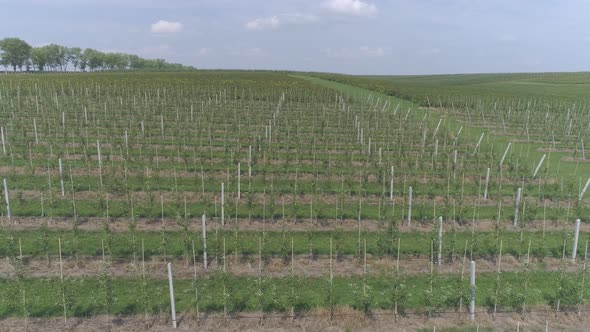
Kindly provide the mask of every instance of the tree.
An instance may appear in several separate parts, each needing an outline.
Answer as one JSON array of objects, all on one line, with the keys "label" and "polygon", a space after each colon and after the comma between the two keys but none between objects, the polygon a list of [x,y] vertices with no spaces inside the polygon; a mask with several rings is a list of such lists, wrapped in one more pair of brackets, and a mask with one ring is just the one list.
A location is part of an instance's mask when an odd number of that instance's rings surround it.
[{"label": "tree", "polygon": [[103,53],[93,49],[87,48],[86,50],[85,48],[83,55],[86,60],[87,67],[92,71],[103,68],[104,64],[104,55]]},{"label": "tree", "polygon": [[48,65],[53,69],[51,70],[56,70],[65,71],[67,66],[68,60],[69,52],[68,48],[60,45],[54,44],[49,45],[45,46],[47,54],[48,60]]},{"label": "tree", "polygon": [[27,61],[31,56],[31,52],[32,48],[29,44],[22,40],[18,38],[6,38],[0,41],[0,46],[2,62],[5,66],[9,65],[13,67],[13,71],[16,71],[17,67],[21,70],[24,65],[26,65]]},{"label": "tree", "polygon": [[75,71],[82,65],[82,52],[81,48],[77,47],[74,47],[69,49],[68,57],[68,61],[71,63],[74,68],[74,72]]},{"label": "tree", "polygon": [[48,56],[46,47],[37,47],[32,49],[31,56],[32,63],[34,67],[36,67],[38,71],[44,71],[48,61]]}]

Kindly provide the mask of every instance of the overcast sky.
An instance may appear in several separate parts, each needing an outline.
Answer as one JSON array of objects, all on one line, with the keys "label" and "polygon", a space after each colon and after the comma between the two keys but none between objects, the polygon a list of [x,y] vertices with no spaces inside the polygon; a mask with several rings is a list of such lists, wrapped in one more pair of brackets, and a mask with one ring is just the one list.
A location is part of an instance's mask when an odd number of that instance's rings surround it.
[{"label": "overcast sky", "polygon": [[171,62],[177,62],[202,68],[275,69],[334,72],[357,74],[423,74],[489,72],[590,71],[590,0],[0,0],[0,37],[20,37],[36,47],[50,43],[132,53],[151,58],[161,57]]}]

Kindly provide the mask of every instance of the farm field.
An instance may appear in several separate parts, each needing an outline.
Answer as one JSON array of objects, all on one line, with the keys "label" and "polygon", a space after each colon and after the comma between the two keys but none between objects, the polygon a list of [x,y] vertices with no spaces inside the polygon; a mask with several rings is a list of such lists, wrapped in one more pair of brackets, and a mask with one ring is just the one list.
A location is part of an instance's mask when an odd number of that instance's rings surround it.
[{"label": "farm field", "polygon": [[[587,265],[590,168],[584,144],[590,141],[589,95],[590,73],[511,74],[380,77],[261,71],[198,71],[187,73],[91,73],[0,76],[1,177],[0,272],[0,326],[16,329],[163,329],[171,325],[167,265],[171,263],[180,329],[358,329],[459,330],[494,329],[581,329],[590,323],[584,312],[590,310]],[[469,321],[470,294],[475,291],[475,321]],[[470,261],[475,263],[476,288],[470,287]]]}]

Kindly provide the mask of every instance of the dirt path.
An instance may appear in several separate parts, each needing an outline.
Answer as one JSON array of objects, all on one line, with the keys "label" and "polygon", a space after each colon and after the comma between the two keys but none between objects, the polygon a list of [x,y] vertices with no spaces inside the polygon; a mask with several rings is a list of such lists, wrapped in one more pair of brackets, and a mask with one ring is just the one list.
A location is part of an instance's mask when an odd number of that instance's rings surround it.
[{"label": "dirt path", "polygon": [[[82,258],[77,262],[73,259],[67,259],[63,261],[63,268],[64,276],[73,278],[96,277],[100,275],[103,265],[101,259],[97,258]],[[328,256],[322,256],[311,259],[307,256],[296,256],[293,261],[293,270],[296,275],[308,277],[319,277],[324,276],[328,273],[330,264]],[[25,259],[24,270],[25,276],[34,278],[59,277],[60,269],[58,261],[54,256],[49,266],[46,260],[34,259]],[[234,256],[227,256],[226,269],[232,274],[238,276],[258,276],[259,270],[259,262],[256,257],[238,258],[237,263]],[[362,276],[364,267],[356,258],[348,256],[333,261],[333,271],[334,275],[343,277]],[[117,259],[112,262],[110,269],[114,277],[126,277],[130,278],[139,276],[142,270],[142,264],[141,260],[135,262],[131,259]],[[277,277],[289,276],[291,272],[291,259],[271,258],[263,261],[262,272],[264,276]],[[430,272],[430,260],[426,258],[402,258],[399,263],[400,271],[407,275],[417,275]],[[396,260],[391,258],[375,258],[369,257],[367,261],[367,269],[373,276],[382,273],[389,274],[396,269]],[[145,262],[146,272],[149,277],[163,279],[167,278],[166,262],[161,258],[155,257]],[[194,275],[194,268],[192,260],[173,259],[175,279],[191,279]],[[210,264],[208,270],[204,269],[201,257],[197,257],[197,276],[201,277],[214,274],[223,268],[223,261],[210,256]],[[435,264],[434,268],[444,274],[459,274],[463,269],[468,270],[468,264],[463,266],[462,258],[458,258],[454,262],[445,259],[439,269]],[[545,258],[541,260],[533,260],[530,269],[548,271],[559,271],[561,260],[554,258]],[[514,272],[523,270],[523,265],[516,257],[508,256],[502,256],[501,272]],[[495,259],[476,259],[477,274],[496,272],[497,268]],[[14,276],[14,268],[6,258],[0,261],[0,278],[10,278]],[[581,267],[577,264],[568,262],[565,269],[569,272],[579,271]]]},{"label": "dirt path", "polygon": [[[239,231],[283,231],[302,232],[311,230],[316,231],[332,231],[339,229],[346,231],[358,231],[358,220],[348,219],[326,219],[310,222],[309,218],[296,220],[290,219],[278,219],[274,221],[269,220],[245,219],[239,218],[237,222]],[[0,227],[17,231],[31,231],[36,230],[46,223],[50,230],[60,230],[67,231],[72,230],[74,218],[20,217],[12,217],[13,223],[9,224],[6,222],[0,223]],[[168,218],[138,218],[137,223],[137,231],[161,231],[163,226],[167,231],[181,231],[182,227],[177,223],[176,219]],[[474,231],[479,232],[496,230],[497,220],[477,220],[474,225],[470,220],[464,224],[454,223],[455,231],[460,232],[469,232]],[[529,222],[524,230],[526,232],[543,231],[559,231],[563,230],[564,225],[557,221],[551,221],[535,220]],[[434,221],[429,219],[427,222],[413,221],[409,227],[406,221],[402,222],[398,221],[400,232],[433,232]],[[85,231],[96,231],[104,229],[105,218],[91,217],[89,218],[79,218],[79,229]],[[109,218],[109,230],[116,232],[124,232],[129,230],[129,218]],[[371,232],[378,231],[381,224],[384,229],[388,221],[381,222],[377,220],[363,219],[361,223],[361,230]],[[201,232],[201,219],[192,218],[189,227],[190,232]],[[220,218],[207,218],[208,229],[214,229],[222,224]],[[513,228],[511,221],[503,220],[500,225],[506,230],[512,230],[520,232],[521,228]],[[235,230],[236,219],[226,218],[225,230]],[[445,221],[443,225],[444,232],[450,232],[453,226],[452,222]],[[590,224],[582,223],[579,229],[583,232],[590,232]],[[572,219],[567,227],[573,227],[574,222]]]},{"label": "dirt path", "polygon": [[[348,308],[336,308],[332,322],[328,321],[328,313],[324,310],[316,310],[302,314],[292,320],[288,313],[275,313],[267,314],[262,322],[260,313],[241,313],[237,315],[231,315],[224,319],[221,314],[201,314],[198,319],[194,313],[181,313],[177,315],[179,324],[177,329],[172,329],[169,315],[163,314],[146,318],[142,316],[121,316],[111,317],[110,322],[111,331],[143,332],[148,331],[282,331],[396,331],[444,330],[449,328],[474,330],[478,328],[505,331],[517,331],[517,326],[523,331],[542,331],[546,328],[550,331],[586,331],[590,323],[590,317],[586,315],[577,315],[573,313],[562,313],[557,316],[551,308],[539,307],[525,316],[520,314],[508,313],[498,314],[496,318],[485,312],[477,312],[475,322],[469,322],[467,313],[449,312],[428,320],[424,314],[409,312],[404,316],[396,318],[392,311],[377,310],[369,317]],[[80,331],[91,332],[108,330],[109,320],[106,315],[84,318],[69,318],[65,324],[63,318],[30,318],[26,320],[22,318],[7,318],[0,321],[0,331]]]}]

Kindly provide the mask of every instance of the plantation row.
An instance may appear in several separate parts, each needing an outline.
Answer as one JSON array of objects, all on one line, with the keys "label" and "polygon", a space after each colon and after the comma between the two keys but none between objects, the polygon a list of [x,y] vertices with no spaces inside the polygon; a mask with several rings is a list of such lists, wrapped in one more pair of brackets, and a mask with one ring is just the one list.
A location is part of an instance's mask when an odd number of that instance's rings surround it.
[{"label": "plantation row", "polygon": [[[354,232],[341,230],[297,232],[287,231],[246,231],[218,229],[206,232],[208,256],[222,259],[224,253],[232,258],[253,256],[261,254],[267,257],[281,257],[288,261],[292,255],[306,255],[312,258],[329,255],[331,240],[334,255],[359,257],[363,251],[374,257],[395,256],[399,253],[402,257],[429,256],[434,251],[439,252],[438,229],[433,229],[432,233],[415,232],[401,233],[390,227],[385,227],[373,232],[360,231]],[[149,257],[153,256],[174,258],[191,256],[193,245],[197,255],[203,260],[203,238],[200,231],[168,231],[164,228],[160,231],[147,232],[143,231],[111,232],[106,224],[104,231],[53,231],[46,226],[42,229],[22,231],[3,231],[0,246],[0,257],[14,260],[21,256],[46,258],[58,256],[58,238],[61,243],[61,255],[80,258],[99,257],[105,254],[115,258]],[[565,228],[561,231],[512,231],[502,230],[483,232],[459,232],[451,228],[443,234],[440,250],[442,258],[451,260],[460,259],[465,253],[470,257],[496,257],[501,254],[522,257],[528,253],[536,258],[572,256],[574,232]],[[590,240],[590,234],[580,236],[576,251],[584,253],[586,240]]]},{"label": "plantation row", "polygon": [[[587,137],[586,101],[534,99],[474,98],[454,95],[426,98],[426,108],[396,98],[316,78],[279,73],[199,72],[170,74],[146,73],[0,77],[0,168],[4,180],[0,204],[0,257],[6,261],[0,268],[0,316],[64,316],[155,314],[170,311],[171,303],[163,276],[163,262],[173,262],[179,274],[174,280],[176,309],[180,312],[237,314],[244,312],[278,313],[287,316],[325,307],[331,319],[335,307],[352,307],[367,314],[380,308],[399,315],[407,309],[432,317],[444,311],[466,312],[471,291],[475,291],[478,310],[526,312],[547,304],[556,310],[584,310],[590,294],[585,290],[588,235],[584,217],[590,213],[584,141]],[[475,273],[478,287],[469,289],[469,259],[488,267]],[[411,268],[412,260],[420,260],[424,266]]]},{"label": "plantation row", "polygon": [[[557,83],[570,83],[570,85],[562,85],[563,91],[555,91],[561,87],[553,87],[552,94],[532,83],[529,87],[522,85],[488,85],[464,81],[460,84],[453,84],[452,79],[462,79],[460,75],[454,77],[450,76],[424,77],[419,79],[359,77],[323,74],[315,76],[331,80],[361,87],[415,102],[422,106],[443,108],[454,117],[470,123],[474,126],[486,128],[494,128],[506,134],[514,134],[550,143],[555,146],[579,146],[582,139],[588,141],[588,122],[587,114],[590,104],[584,89],[574,86],[567,80]],[[550,79],[529,74],[520,78],[529,82],[554,83]],[[588,73],[579,73],[574,80],[588,81]],[[499,78],[489,75],[487,79],[494,83]],[[510,75],[504,80],[519,80],[515,75]]]},{"label": "plantation row", "polygon": [[[228,314],[253,311],[269,313],[284,312],[286,317],[313,309],[348,306],[368,313],[376,309],[396,310],[401,315],[407,310],[422,312],[430,318],[441,312],[456,311],[459,315],[465,312],[469,294],[468,279],[461,275],[432,275],[406,277],[396,274],[366,277],[332,278],[316,278],[294,277],[276,278],[236,277],[220,272],[209,277],[190,280],[175,280],[177,311],[198,313],[221,312]],[[153,314],[169,311],[168,286],[166,281],[147,278],[140,276],[136,278],[114,278],[106,272],[99,278],[30,279],[14,280],[0,279],[0,317],[13,316],[87,316],[101,314],[127,315],[134,314]],[[558,272],[530,272],[477,275],[476,305],[483,310],[501,312],[505,310],[525,312],[541,304],[548,304],[555,308],[559,301],[558,311],[585,310],[583,303],[590,298],[587,289],[580,288],[587,276],[585,271],[566,276]]]}]

